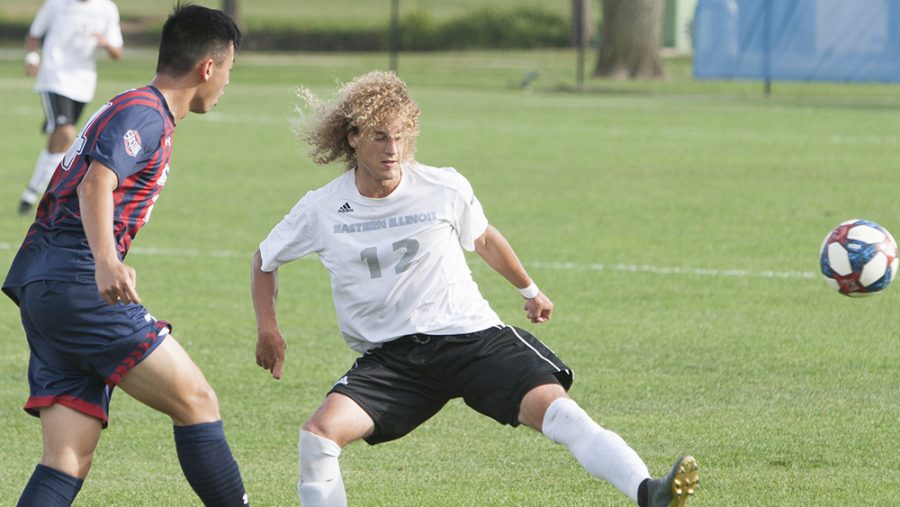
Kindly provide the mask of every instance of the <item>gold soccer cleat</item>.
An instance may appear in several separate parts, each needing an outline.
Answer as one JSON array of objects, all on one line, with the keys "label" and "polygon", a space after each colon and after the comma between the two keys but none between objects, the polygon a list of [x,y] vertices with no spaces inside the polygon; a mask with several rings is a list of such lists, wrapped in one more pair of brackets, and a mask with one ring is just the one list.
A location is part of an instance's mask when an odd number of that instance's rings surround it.
[{"label": "gold soccer cleat", "polygon": [[694,495],[697,486],[699,482],[698,466],[695,459],[691,456],[684,456],[677,461],[675,466],[676,470],[671,486],[674,497],[668,507],[681,507],[685,505],[688,497]]},{"label": "gold soccer cleat", "polygon": [[698,466],[696,460],[691,456],[680,456],[670,471],[665,477],[650,481],[649,505],[653,507],[683,507],[690,496],[694,495],[696,489],[699,482]]}]

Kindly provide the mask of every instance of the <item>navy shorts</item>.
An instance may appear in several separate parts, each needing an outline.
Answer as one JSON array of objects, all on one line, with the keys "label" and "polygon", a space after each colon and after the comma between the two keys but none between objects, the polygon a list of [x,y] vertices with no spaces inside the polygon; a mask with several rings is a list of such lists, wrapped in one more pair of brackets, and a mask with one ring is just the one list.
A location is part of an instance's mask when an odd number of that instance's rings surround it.
[{"label": "navy shorts", "polygon": [[154,319],[143,306],[138,304],[108,304],[103,301],[95,284],[88,284],[48,280],[31,282],[23,288],[13,289],[19,302],[21,318],[30,350],[28,374],[31,395],[23,408],[30,414],[39,416],[38,409],[58,403],[101,420],[104,428],[108,425],[109,402],[113,389],[128,371],[151,353],[170,332],[171,326],[167,322]]},{"label": "navy shorts", "polygon": [[520,401],[532,388],[549,383],[560,383],[567,391],[573,382],[573,373],[552,351],[527,331],[509,326],[495,326],[479,332],[459,335],[432,335],[418,334],[405,336],[370,351],[358,359],[353,366],[334,386],[330,392],[343,394],[357,403],[375,422],[375,432],[364,440],[372,445],[402,437],[434,415],[451,399],[460,397],[473,409],[503,424],[517,426]]},{"label": "navy shorts", "polygon": [[47,134],[51,133],[59,127],[66,125],[76,125],[82,113],[85,103],[73,100],[65,96],[50,92],[40,92],[40,94],[45,116],[42,126],[42,131]]}]

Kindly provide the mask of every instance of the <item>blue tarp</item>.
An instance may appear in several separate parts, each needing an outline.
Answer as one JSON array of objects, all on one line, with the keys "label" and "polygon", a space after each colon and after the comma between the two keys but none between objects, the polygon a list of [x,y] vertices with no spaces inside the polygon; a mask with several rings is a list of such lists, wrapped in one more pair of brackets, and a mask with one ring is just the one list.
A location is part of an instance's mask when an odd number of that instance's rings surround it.
[{"label": "blue tarp", "polygon": [[900,82],[900,0],[699,0],[696,9],[693,38],[693,70],[695,78],[786,80],[810,80],[876,82]]}]

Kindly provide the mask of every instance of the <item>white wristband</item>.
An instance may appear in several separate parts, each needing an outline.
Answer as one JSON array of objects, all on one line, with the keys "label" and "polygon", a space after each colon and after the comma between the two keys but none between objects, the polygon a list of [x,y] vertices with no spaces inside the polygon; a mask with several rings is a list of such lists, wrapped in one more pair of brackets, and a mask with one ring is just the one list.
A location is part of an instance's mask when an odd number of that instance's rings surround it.
[{"label": "white wristband", "polygon": [[524,288],[520,288],[518,289],[523,298],[527,299],[531,299],[536,297],[540,292],[538,288],[533,281],[530,285]]},{"label": "white wristband", "polygon": [[24,60],[26,64],[36,66],[40,64],[41,59],[40,54],[35,51],[29,51],[25,56]]}]

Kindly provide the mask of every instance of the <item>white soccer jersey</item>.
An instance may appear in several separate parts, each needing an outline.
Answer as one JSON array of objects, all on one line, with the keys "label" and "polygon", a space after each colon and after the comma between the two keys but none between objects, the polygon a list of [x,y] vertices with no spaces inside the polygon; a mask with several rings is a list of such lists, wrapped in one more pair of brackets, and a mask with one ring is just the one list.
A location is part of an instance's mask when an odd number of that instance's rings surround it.
[{"label": "white soccer jersey", "polygon": [[436,168],[412,163],[404,165],[401,181],[389,196],[377,199],[361,196],[355,184],[355,171],[348,171],[320,189],[307,193],[261,243],[262,270],[270,272],[289,262],[315,251],[330,274],[333,297],[340,329],[349,346],[362,353],[375,345],[412,333],[445,334],[469,333],[500,324],[500,319],[480,293],[467,265],[463,249],[474,251],[474,241],[486,230],[488,222],[469,182],[453,168]]},{"label": "white soccer jersey", "polygon": [[73,100],[86,103],[91,101],[95,93],[97,78],[95,59],[98,41],[94,34],[102,34],[110,46],[123,47],[118,8],[111,0],[46,0],[32,23],[29,32],[34,38],[43,38],[42,49],[42,60],[34,90],[40,92],[50,92],[65,96]]}]

